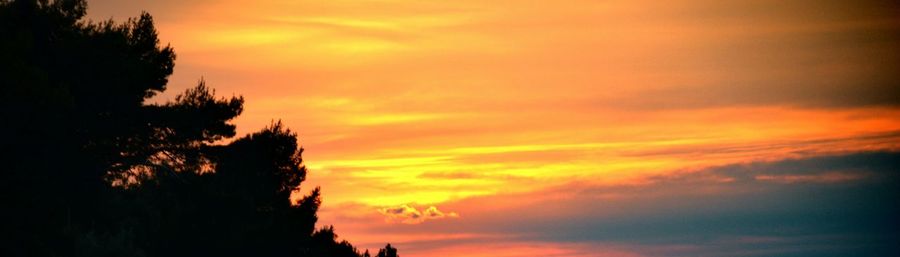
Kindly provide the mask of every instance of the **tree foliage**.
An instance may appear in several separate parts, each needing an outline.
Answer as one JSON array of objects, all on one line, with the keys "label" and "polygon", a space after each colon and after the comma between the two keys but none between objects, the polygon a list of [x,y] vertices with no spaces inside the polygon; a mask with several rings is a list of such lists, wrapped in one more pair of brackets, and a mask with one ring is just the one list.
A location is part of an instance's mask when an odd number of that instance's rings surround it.
[{"label": "tree foliage", "polygon": [[390,244],[387,244],[385,248],[379,250],[378,255],[377,253],[376,257],[400,257],[397,253],[397,249],[392,247]]},{"label": "tree foliage", "polygon": [[120,24],[111,21],[91,22],[83,20],[87,7],[83,0],[0,0],[0,133],[7,138],[1,141],[0,199],[5,205],[0,215],[0,256],[361,256],[358,250],[346,241],[338,241],[333,226],[315,230],[316,213],[321,201],[318,187],[291,203],[291,195],[297,193],[306,176],[296,135],[278,121],[258,132],[223,143],[235,136],[235,126],[230,122],[243,111],[243,97],[218,98],[203,80],[168,103],[147,105],[147,100],[166,89],[168,76],[173,72],[175,55],[173,48],[160,45],[152,17],[146,13]]}]

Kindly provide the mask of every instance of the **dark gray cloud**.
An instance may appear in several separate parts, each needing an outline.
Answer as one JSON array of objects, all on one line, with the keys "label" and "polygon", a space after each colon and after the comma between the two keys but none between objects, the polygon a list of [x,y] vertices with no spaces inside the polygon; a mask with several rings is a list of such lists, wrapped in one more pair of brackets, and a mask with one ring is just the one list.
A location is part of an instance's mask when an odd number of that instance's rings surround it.
[{"label": "dark gray cloud", "polygon": [[[900,208],[898,175],[900,171],[900,153],[877,152],[725,166],[676,177],[657,178],[657,183],[651,186],[627,188],[587,188],[581,192],[586,195],[623,190],[633,195],[620,202],[589,201],[584,215],[577,219],[559,220],[548,223],[537,236],[542,239],[571,241],[614,241],[646,245],[648,250],[661,245],[692,245],[696,247],[684,252],[649,252],[653,255],[670,256],[887,256],[897,254]],[[621,209],[620,213],[600,218],[588,214],[610,208]],[[763,178],[795,178],[791,183],[781,183]],[[831,176],[838,179],[805,179]]]}]

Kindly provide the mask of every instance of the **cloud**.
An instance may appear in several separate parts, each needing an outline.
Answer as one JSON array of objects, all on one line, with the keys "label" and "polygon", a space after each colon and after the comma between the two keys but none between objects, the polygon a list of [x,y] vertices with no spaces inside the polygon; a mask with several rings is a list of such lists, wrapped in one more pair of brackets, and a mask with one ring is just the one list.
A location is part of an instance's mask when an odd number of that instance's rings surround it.
[{"label": "cloud", "polygon": [[446,214],[435,207],[431,206],[431,207],[427,208],[423,213],[426,218],[433,219],[438,219],[442,218],[447,217],[455,218],[458,217],[458,214],[454,212],[446,213]]},{"label": "cloud", "polygon": [[400,205],[400,206],[384,208],[377,210],[386,217],[385,221],[392,223],[398,222],[406,224],[419,224],[428,220],[432,220],[448,218],[459,218],[458,214],[454,212],[445,213],[434,206],[430,206],[422,211],[417,210],[416,208],[408,205]]},{"label": "cloud", "polygon": [[[620,185],[602,185],[574,182],[562,186],[526,193],[478,197],[444,204],[445,207],[466,211],[468,217],[452,223],[425,223],[418,226],[386,226],[371,229],[394,234],[415,234],[430,231],[495,235],[513,235],[508,241],[560,244],[615,245],[615,249],[643,256],[834,256],[846,255],[889,256],[897,252],[896,217],[900,215],[900,203],[894,195],[900,194],[900,152],[863,152],[827,156],[734,164],[647,178],[647,183]],[[478,246],[478,242],[458,240],[439,244],[407,242],[409,246],[425,247],[417,252],[439,252],[445,247]],[[589,252],[573,252],[562,256],[594,256]],[[395,208],[402,214],[408,208]],[[419,214],[420,218],[428,213],[427,209]]]},{"label": "cloud", "polygon": [[770,181],[780,183],[836,183],[861,179],[865,177],[864,175],[845,172],[831,172],[829,173],[810,175],[759,175],[755,177],[756,180],[765,181]]},{"label": "cloud", "polygon": [[747,181],[751,180],[762,181],[769,181],[790,178],[800,181],[815,182],[844,182],[871,177],[882,180],[894,177],[900,168],[900,152],[861,152],[838,155],[820,156],[798,159],[790,159],[768,162],[757,162],[737,164],[714,167],[695,173],[682,175],[681,178],[692,178],[708,174],[730,177],[737,180]]}]

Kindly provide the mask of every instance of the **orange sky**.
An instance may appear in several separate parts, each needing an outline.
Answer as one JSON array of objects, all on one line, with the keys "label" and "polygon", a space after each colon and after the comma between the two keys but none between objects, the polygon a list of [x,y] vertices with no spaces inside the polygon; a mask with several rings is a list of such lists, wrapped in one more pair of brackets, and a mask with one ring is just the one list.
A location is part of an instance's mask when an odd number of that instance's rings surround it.
[{"label": "orange sky", "polygon": [[[900,18],[896,2],[860,1],[850,5],[835,1],[404,1],[392,0],[338,1],[120,1],[90,0],[88,14],[94,19],[134,17],[145,9],[155,17],[162,41],[172,44],[178,56],[168,91],[156,100],[166,100],[203,77],[221,95],[243,95],[247,100],[244,114],[236,120],[239,134],[252,132],[279,118],[299,133],[310,178],[304,187],[323,186],[324,200],[321,224],[334,224],[341,237],[371,250],[388,241],[397,244],[404,256],[452,256],[452,252],[479,247],[477,241],[494,242],[497,250],[484,256],[596,256],[587,252],[626,256],[642,256],[616,243],[573,243],[523,239],[514,233],[469,232],[446,228],[455,224],[477,224],[479,219],[503,210],[531,208],[541,217],[571,217],[570,206],[542,210],[534,205],[548,199],[576,199],[569,193],[552,193],[574,184],[580,187],[654,186],[656,178],[696,172],[729,164],[766,162],[875,151],[900,150],[900,89],[896,70],[900,70]],[[856,177],[837,171],[817,177],[757,177],[761,180],[796,179],[836,182]],[[627,200],[628,195],[611,194],[603,197]]]}]

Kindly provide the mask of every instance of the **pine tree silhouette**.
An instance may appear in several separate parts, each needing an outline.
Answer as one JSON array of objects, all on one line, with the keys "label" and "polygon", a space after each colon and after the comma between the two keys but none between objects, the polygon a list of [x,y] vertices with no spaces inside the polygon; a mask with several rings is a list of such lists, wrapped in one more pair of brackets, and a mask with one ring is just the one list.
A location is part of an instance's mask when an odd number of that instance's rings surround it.
[{"label": "pine tree silhouette", "polygon": [[397,253],[397,249],[392,247],[390,244],[386,244],[385,248],[380,249],[376,257],[400,257]]},{"label": "pine tree silhouette", "polygon": [[243,111],[243,97],[218,98],[203,80],[168,103],[146,105],[145,100],[164,91],[174,67],[175,52],[170,46],[160,46],[152,17],[147,13],[123,23],[83,21],[87,6],[83,0],[0,0],[0,132],[8,138],[1,141],[0,200],[5,204],[0,219],[0,256],[363,256],[349,242],[338,241],[333,226],[316,230],[317,211],[321,202],[319,189],[315,188],[295,203],[290,200],[307,176],[296,135],[278,121],[257,132],[223,144],[223,140],[235,137],[235,126],[230,122]]}]

